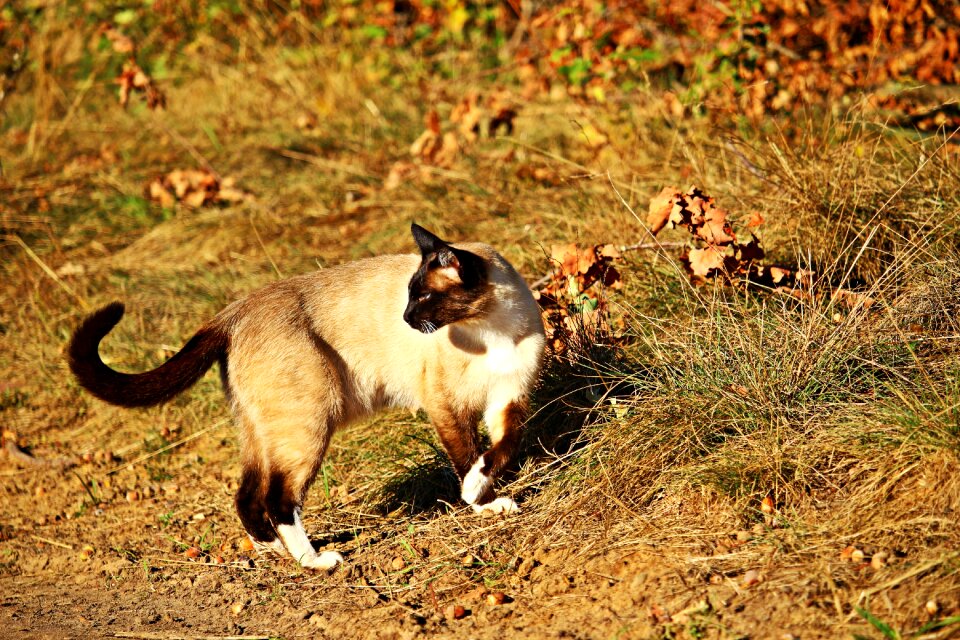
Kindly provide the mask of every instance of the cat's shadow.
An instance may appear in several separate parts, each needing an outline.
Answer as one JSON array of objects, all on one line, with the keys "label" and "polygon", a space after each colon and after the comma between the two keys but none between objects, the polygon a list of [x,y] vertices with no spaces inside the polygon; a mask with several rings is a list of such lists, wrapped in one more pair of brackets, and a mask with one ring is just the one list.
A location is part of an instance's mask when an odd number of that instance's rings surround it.
[{"label": "cat's shadow", "polygon": [[447,511],[451,506],[458,507],[460,500],[460,488],[458,479],[448,459],[440,452],[433,452],[425,461],[393,477],[382,487],[380,508],[387,514],[401,509],[405,515],[415,515],[435,511]]}]

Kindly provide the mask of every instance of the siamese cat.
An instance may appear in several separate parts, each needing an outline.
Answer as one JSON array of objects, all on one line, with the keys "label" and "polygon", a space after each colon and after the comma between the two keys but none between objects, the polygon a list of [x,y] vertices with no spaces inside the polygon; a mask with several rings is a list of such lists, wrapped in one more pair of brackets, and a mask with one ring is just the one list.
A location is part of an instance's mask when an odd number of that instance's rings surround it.
[{"label": "siamese cat", "polygon": [[[113,303],[88,316],[74,333],[68,349],[69,366],[81,386],[103,401],[126,407],[145,407],[168,401],[194,384],[214,363],[219,363],[223,384],[239,429],[243,469],[235,504],[242,524],[255,544],[283,553],[284,548],[304,567],[330,569],[344,560],[335,550],[316,554],[301,523],[301,508],[335,430],[389,406],[426,410],[460,480],[462,498],[478,512],[508,513],[518,509],[511,498],[496,496],[492,483],[517,452],[529,396],[541,366],[545,337],[538,306],[520,274],[490,246],[477,243],[448,243],[414,223],[410,228],[421,255],[390,255],[368,258],[275,282],[226,307],[202,327],[176,355],[154,370],[136,374],[120,373],[105,365],[98,354],[98,345],[125,312],[122,303]],[[492,446],[484,452],[477,429],[481,416],[486,424]]]}]

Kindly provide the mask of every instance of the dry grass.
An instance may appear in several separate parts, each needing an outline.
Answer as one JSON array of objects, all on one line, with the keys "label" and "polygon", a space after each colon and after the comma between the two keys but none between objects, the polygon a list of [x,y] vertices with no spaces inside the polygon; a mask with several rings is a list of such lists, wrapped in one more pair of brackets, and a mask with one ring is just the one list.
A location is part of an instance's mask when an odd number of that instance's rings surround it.
[{"label": "dry grass", "polygon": [[[624,258],[625,289],[610,298],[625,335],[613,348],[607,335],[582,332],[565,359],[550,362],[537,396],[522,459],[503,490],[519,497],[524,511],[508,520],[474,518],[456,501],[456,484],[423,416],[392,413],[344,431],[335,443],[310,499],[306,523],[322,542],[345,551],[356,569],[327,578],[262,558],[242,581],[247,594],[300,610],[335,601],[416,611],[419,617],[476,585],[509,591],[534,611],[525,621],[548,634],[537,607],[576,566],[579,580],[632,557],[616,580],[626,586],[648,567],[630,605],[641,612],[620,622],[632,637],[731,637],[752,632],[764,637],[787,628],[823,635],[878,632],[854,608],[870,611],[907,637],[927,623],[926,601],[939,602],[938,621],[960,614],[956,521],[960,484],[955,471],[960,440],[957,245],[960,180],[954,146],[867,127],[856,111],[835,118],[800,120],[791,133],[749,131],[727,144],[717,130],[695,120],[673,129],[654,94],[607,107],[540,98],[523,106],[512,139],[481,140],[451,168],[384,192],[381,181],[422,129],[425,99],[447,114],[463,86],[428,73],[414,56],[347,51],[322,43],[300,48],[267,48],[252,29],[234,35],[249,56],[187,57],[167,82],[169,110],[120,112],[109,85],[70,86],[65,79],[38,72],[28,93],[12,98],[4,128],[3,305],[0,309],[0,416],[38,454],[71,456],[110,451],[60,478],[11,474],[28,486],[51,484],[40,515],[5,510],[2,532],[10,554],[28,558],[25,540],[71,520],[88,523],[146,570],[143,586],[201,570],[176,564],[185,545],[213,549],[240,536],[230,500],[238,466],[226,409],[214,374],[165,408],[124,412],[88,399],[68,377],[59,351],[86,308],[121,298],[129,313],[102,349],[113,365],[136,370],[160,362],[223,304],[277,277],[371,254],[411,250],[406,226],[414,219],[451,237],[484,240],[499,247],[531,281],[551,268],[543,250],[558,241],[635,243],[648,239],[610,184],[639,212],[660,185],[695,182],[742,216],[756,209],[766,218],[763,241],[777,261],[815,267],[824,281],[858,286],[876,302],[867,310],[758,292],[691,288],[669,253],[634,252]],[[164,211],[142,199],[145,181],[170,169],[205,164],[257,194],[257,202],[223,209]],[[73,35],[50,27],[38,39],[51,68],[70,54]],[[839,559],[848,545],[889,559],[876,569]],[[545,166],[562,178],[553,185],[517,177],[519,166]],[[598,151],[582,139],[584,121],[607,131],[611,143]],[[482,88],[490,86],[470,59],[457,70]],[[153,533],[110,533],[127,518]],[[297,128],[297,118],[308,111],[319,117],[316,129]],[[686,613],[667,622],[650,613],[653,606]],[[133,489],[154,498],[130,507],[123,497]],[[711,598],[723,591],[746,607],[728,608]],[[764,581],[748,590],[742,576],[758,569]],[[116,161],[89,161],[106,143]],[[7,492],[22,506],[34,502],[11,485]],[[6,576],[30,573],[4,560]],[[614,591],[596,607],[617,605]],[[953,622],[928,637],[956,632]],[[90,514],[105,509],[112,525]],[[769,494],[774,511],[760,510]]]}]

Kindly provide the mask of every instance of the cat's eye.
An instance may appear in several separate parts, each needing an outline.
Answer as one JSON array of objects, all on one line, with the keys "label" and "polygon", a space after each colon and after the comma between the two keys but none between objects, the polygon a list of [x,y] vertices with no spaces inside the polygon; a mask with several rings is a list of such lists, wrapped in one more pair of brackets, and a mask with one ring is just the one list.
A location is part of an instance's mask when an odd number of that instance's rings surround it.
[{"label": "cat's eye", "polygon": [[428,292],[419,296],[417,299],[418,302],[424,302],[432,298],[432,292]]}]

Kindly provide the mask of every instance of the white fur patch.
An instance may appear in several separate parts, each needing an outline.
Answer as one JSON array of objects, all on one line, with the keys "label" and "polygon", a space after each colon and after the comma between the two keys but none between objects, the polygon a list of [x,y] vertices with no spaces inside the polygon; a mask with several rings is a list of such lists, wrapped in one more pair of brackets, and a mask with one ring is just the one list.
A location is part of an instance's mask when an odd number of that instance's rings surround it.
[{"label": "white fur patch", "polygon": [[472,504],[473,509],[477,514],[487,512],[495,514],[509,514],[519,512],[519,508],[515,501],[507,497],[501,497],[483,505]]},{"label": "white fur patch", "polygon": [[302,525],[299,510],[294,510],[294,525],[278,525],[277,530],[286,549],[303,567],[328,570],[344,561],[342,555],[333,551],[327,551],[320,554],[316,553]]},{"label": "white fur patch", "polygon": [[511,339],[500,336],[490,336],[487,341],[486,366],[491,373],[502,375],[514,373],[521,367],[521,356]]},{"label": "white fur patch", "polygon": [[491,479],[482,472],[485,462],[482,456],[480,456],[463,479],[461,498],[468,503],[473,504],[487,491],[491,484]]},{"label": "white fur patch", "polygon": [[301,561],[301,565],[306,568],[325,570],[333,569],[337,564],[345,562],[343,556],[339,553],[335,551],[325,551],[306,561]]}]

